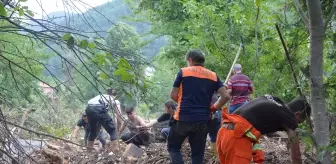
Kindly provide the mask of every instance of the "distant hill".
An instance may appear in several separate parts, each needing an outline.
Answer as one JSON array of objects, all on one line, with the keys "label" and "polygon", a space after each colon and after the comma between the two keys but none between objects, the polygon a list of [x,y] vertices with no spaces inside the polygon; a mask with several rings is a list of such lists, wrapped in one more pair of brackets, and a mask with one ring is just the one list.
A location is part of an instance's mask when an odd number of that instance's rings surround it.
[{"label": "distant hill", "polygon": [[[123,0],[114,0],[114,1],[106,3],[100,6],[90,9],[83,13],[77,14],[61,12],[53,12],[48,14],[48,16],[52,21],[67,27],[69,27],[85,32],[90,32],[97,31],[98,35],[102,37],[105,37],[108,30],[115,22],[122,21],[134,27],[140,35],[146,33],[150,28],[150,24],[147,22],[136,22],[126,21],[122,18],[132,16],[132,11]],[[161,37],[154,40],[142,49],[143,55],[149,60],[156,56],[160,50],[161,47],[165,46],[168,42],[167,38]],[[61,66],[61,62],[60,57],[54,57],[47,62]],[[54,74],[58,75],[62,74],[60,70],[54,67],[49,68]],[[154,36],[147,36],[142,39],[147,40]],[[45,75],[49,75],[49,73],[45,71]],[[33,28],[36,30],[36,27]]]},{"label": "distant hill", "polygon": [[[81,31],[89,32],[98,31],[99,36],[106,37],[106,32],[113,24],[119,22],[117,21],[122,21],[132,26],[136,29],[139,34],[143,34],[147,32],[150,28],[150,24],[147,22],[136,22],[126,21],[122,19],[125,17],[132,16],[132,11],[123,0],[116,0],[109,2],[97,7],[90,9],[84,13],[74,15],[63,20],[62,24],[67,26]],[[156,39],[147,46],[143,48],[143,54],[147,59],[151,59],[158,53],[160,48],[166,44],[167,44],[167,39],[162,37],[157,39]],[[61,13],[57,12],[49,14],[55,17],[60,16],[65,16]],[[142,39],[148,39],[151,37],[145,37]]]}]

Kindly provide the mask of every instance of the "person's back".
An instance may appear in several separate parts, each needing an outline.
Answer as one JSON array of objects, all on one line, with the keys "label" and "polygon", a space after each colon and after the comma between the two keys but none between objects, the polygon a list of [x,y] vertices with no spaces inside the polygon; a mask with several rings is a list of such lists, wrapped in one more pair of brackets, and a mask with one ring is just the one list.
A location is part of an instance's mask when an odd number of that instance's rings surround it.
[{"label": "person's back", "polygon": [[215,73],[201,66],[192,66],[186,67],[181,69],[178,76],[181,76],[181,80],[174,83],[174,87],[181,87],[180,94],[181,96],[178,101],[178,105],[177,110],[174,115],[175,120],[192,122],[207,121],[209,120],[210,111],[209,109],[213,93],[217,91],[217,89],[221,86],[220,81]]},{"label": "person's back", "polygon": [[[223,106],[229,98],[229,96],[218,76],[213,72],[203,67],[205,59],[201,51],[197,50],[190,50],[186,55],[186,60],[188,64],[188,67],[181,68],[174,82],[172,91],[171,92],[171,98],[179,104],[174,114],[168,138],[168,148],[173,164],[177,164],[184,163],[181,152],[181,146],[187,137],[191,148],[191,152],[192,164],[201,164],[203,161],[205,147],[208,130],[208,123],[211,118],[210,112],[215,112],[217,108]],[[219,93],[221,97],[215,104],[211,106],[211,101],[212,97],[215,92]]]},{"label": "person's back", "polygon": [[286,104],[282,102],[279,98],[273,96],[270,100],[264,96],[262,96],[248,103],[250,105],[242,106],[232,114],[237,114],[241,116],[251,123],[255,128],[263,134],[272,133],[278,131],[285,131],[284,126],[293,129],[293,130],[297,128],[297,124],[294,113],[290,110]]},{"label": "person's back", "polygon": [[222,128],[219,130],[216,143],[220,161],[220,163],[225,164],[239,163],[242,164],[250,164],[252,159],[254,163],[262,163],[264,160],[264,154],[259,144],[259,140],[262,135],[279,131],[286,131],[292,146],[291,149],[293,163],[302,163],[300,155],[300,148],[297,136],[295,130],[298,126],[298,124],[302,123],[305,119],[309,118],[311,109],[307,101],[301,98],[295,99],[286,105],[281,99],[270,95],[266,95],[250,101],[248,104],[242,106],[231,114],[223,113],[222,116]]},{"label": "person's back", "polygon": [[244,104],[249,100],[249,96],[253,91],[253,84],[249,77],[242,73],[240,64],[235,64],[234,69],[234,75],[230,77],[229,81],[228,82],[228,89],[231,94],[231,98],[229,112],[230,113],[234,112],[235,110]]}]

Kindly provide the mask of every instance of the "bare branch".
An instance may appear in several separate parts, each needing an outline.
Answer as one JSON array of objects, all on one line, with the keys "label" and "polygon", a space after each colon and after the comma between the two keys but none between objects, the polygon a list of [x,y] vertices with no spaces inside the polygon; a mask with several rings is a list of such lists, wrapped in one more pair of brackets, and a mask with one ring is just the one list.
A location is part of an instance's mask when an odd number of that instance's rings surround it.
[{"label": "bare branch", "polygon": [[300,4],[299,0],[293,0],[294,4],[298,11],[301,18],[304,22],[304,23],[306,26],[306,28],[309,28],[309,20],[305,13],[304,12]]},{"label": "bare branch", "polygon": [[329,23],[330,23],[331,20],[333,16],[336,12],[336,0],[334,0],[333,5],[333,6],[330,13],[329,14],[329,15],[326,20],[324,26],[324,31],[326,31]]}]

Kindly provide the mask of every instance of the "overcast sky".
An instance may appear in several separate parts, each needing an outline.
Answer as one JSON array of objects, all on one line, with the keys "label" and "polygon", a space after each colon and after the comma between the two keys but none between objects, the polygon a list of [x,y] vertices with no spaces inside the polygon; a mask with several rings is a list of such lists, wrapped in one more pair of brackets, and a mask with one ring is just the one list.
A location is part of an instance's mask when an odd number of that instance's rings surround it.
[{"label": "overcast sky", "polygon": [[[30,10],[31,10],[35,13],[34,17],[37,18],[41,18],[42,16],[42,12],[45,16],[45,12],[44,14],[43,11],[44,10],[47,13],[49,13],[59,11],[63,11],[67,10],[63,7],[66,6],[70,6],[66,4],[69,4],[70,2],[71,6],[75,6],[72,4],[76,4],[76,7],[83,12],[89,9],[91,5],[93,7],[101,5],[112,0],[28,0],[28,1],[21,4],[24,6],[28,6]],[[42,5],[43,9],[43,10],[41,9],[41,5],[40,7],[39,3]],[[71,12],[75,12],[74,8],[73,11]]]}]

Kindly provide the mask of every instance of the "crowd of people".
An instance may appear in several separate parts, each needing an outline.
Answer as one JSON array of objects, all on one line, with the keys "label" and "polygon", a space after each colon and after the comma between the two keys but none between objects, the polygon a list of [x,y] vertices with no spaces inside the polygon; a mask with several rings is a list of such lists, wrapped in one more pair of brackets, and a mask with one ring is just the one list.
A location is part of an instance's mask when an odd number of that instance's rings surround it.
[{"label": "crowd of people", "polygon": [[[77,137],[79,128],[83,126],[85,130],[85,144],[90,152],[93,147],[93,141],[98,137],[104,148],[107,144],[111,149],[116,148],[117,133],[121,134],[121,140],[128,144],[131,143],[137,146],[148,146],[150,143],[150,134],[148,128],[159,122],[169,121],[169,127],[161,129],[162,136],[167,140],[167,149],[173,164],[183,164],[184,162],[181,152],[181,146],[187,139],[191,149],[191,164],[199,164],[203,163],[204,153],[208,136],[209,136],[211,145],[211,152],[219,158],[221,164],[250,164],[252,161],[256,163],[263,163],[264,159],[264,154],[258,140],[263,135],[279,131],[286,131],[289,137],[291,144],[291,155],[293,163],[298,164],[302,162],[298,138],[295,129],[310,116],[311,109],[305,98],[299,97],[286,104],[278,97],[266,94],[254,99],[250,98],[250,94],[254,91],[253,83],[248,76],[243,74],[241,64],[235,64],[233,68],[233,74],[230,78],[227,83],[223,83],[216,73],[204,67],[205,59],[203,53],[199,50],[191,50],[186,53],[185,58],[187,66],[180,69],[173,83],[170,95],[171,99],[164,103],[165,111],[158,119],[150,123],[146,123],[141,117],[136,114],[134,107],[126,107],[127,120],[123,121],[121,115],[120,103],[116,98],[114,89],[109,89],[107,94],[99,95],[88,101],[87,107],[81,118],[78,122],[73,136]],[[111,105],[118,118],[115,123],[108,112],[108,105]],[[109,135],[110,143],[106,144],[101,128],[102,126]],[[129,132],[122,133],[127,126]],[[224,105],[229,102],[227,107]]]}]

